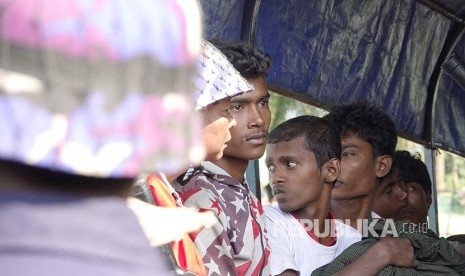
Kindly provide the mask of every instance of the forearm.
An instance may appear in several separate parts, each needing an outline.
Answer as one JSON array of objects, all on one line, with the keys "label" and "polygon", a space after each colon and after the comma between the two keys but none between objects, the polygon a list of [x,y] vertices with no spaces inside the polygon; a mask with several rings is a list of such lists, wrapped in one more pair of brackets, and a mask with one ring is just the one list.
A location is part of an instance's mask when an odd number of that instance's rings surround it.
[{"label": "forearm", "polygon": [[341,276],[339,275],[349,276],[353,275],[357,276],[362,275],[376,275],[380,271],[386,266],[389,265],[389,257],[383,249],[381,243],[377,243],[372,247],[360,257],[342,270],[333,275]]}]

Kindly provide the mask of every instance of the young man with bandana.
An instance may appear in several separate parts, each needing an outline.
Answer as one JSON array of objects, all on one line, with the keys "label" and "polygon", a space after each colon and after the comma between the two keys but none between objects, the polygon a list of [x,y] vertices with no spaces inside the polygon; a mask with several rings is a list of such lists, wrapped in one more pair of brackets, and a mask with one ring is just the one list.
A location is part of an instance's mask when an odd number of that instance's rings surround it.
[{"label": "young man with bandana", "polygon": [[[201,46],[201,53],[197,62],[197,73],[194,80],[196,109],[202,116],[204,124],[203,134],[203,138],[205,146],[205,161],[214,161],[221,158],[227,142],[231,139],[230,128],[236,125],[236,121],[234,120],[226,109],[229,107],[228,98],[252,91],[253,88],[230,63],[226,57],[214,46],[210,43],[204,40]],[[151,174],[140,179],[135,186],[135,191],[139,192],[143,191],[145,187],[150,190],[150,195],[143,199],[158,206],[173,207],[180,207],[184,206],[178,193],[173,188],[163,173],[158,174]],[[170,244],[176,264],[173,265],[184,271],[194,272],[198,275],[206,275],[205,267],[203,261],[189,236],[186,233],[181,240],[173,241]],[[224,106],[218,110],[223,112],[206,112],[205,109],[216,104]]]},{"label": "young man with bandana", "polygon": [[187,172],[178,178],[175,188],[180,195],[185,206],[198,208],[200,210],[211,210],[217,215],[218,221],[213,227],[203,229],[192,237],[203,259],[209,275],[269,275],[269,268],[268,261],[269,251],[262,207],[259,201],[250,191],[244,175],[249,162],[262,156],[264,152],[271,118],[268,102],[270,96],[267,90],[266,78],[271,62],[270,57],[244,43],[214,43],[248,82],[253,85],[253,91],[227,98],[208,106],[201,111],[207,117],[216,114],[228,113],[236,122],[236,126],[231,128],[231,139],[227,144],[221,159],[208,162],[202,162],[199,166],[190,168]]}]

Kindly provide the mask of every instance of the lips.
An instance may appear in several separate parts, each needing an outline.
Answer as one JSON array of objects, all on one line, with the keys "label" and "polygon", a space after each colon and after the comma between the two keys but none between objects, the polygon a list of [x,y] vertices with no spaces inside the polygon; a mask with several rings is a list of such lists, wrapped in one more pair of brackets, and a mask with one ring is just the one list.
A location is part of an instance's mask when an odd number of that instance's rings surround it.
[{"label": "lips", "polygon": [[274,197],[275,196],[276,196],[280,194],[283,194],[284,192],[284,190],[278,187],[276,187],[272,189]]},{"label": "lips", "polygon": [[258,133],[260,134],[256,134],[249,136],[248,135],[245,139],[246,142],[257,145],[265,144],[267,140],[267,135],[264,133]]}]

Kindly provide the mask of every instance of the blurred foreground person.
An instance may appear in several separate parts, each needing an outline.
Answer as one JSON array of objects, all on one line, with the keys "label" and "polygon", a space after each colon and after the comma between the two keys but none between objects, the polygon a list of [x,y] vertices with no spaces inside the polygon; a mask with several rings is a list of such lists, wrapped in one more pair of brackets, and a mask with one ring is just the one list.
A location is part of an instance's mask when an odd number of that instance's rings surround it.
[{"label": "blurred foreground person", "polygon": [[[0,148],[0,265],[2,275],[168,275],[158,251],[150,247],[133,212],[127,207],[126,199],[135,177],[140,173],[157,171],[174,172],[203,157],[203,145],[199,142],[200,124],[192,114],[194,108],[190,83],[200,48],[200,16],[198,3],[194,1],[136,0],[132,1],[26,0],[14,1],[0,0]],[[162,226],[166,221],[158,219]]]}]

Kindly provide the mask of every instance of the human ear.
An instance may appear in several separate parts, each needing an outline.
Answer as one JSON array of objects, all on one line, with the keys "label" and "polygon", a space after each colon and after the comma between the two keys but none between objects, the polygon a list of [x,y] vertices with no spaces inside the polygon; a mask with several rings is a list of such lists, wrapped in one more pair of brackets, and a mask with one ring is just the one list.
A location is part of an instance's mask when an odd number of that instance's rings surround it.
[{"label": "human ear", "polygon": [[334,158],[325,163],[324,167],[325,173],[326,174],[324,180],[328,183],[332,183],[336,180],[340,173],[341,169],[340,160],[336,158]]},{"label": "human ear", "polygon": [[376,157],[376,176],[379,178],[386,176],[389,172],[391,168],[392,164],[392,157],[389,155],[384,155]]},{"label": "human ear", "polygon": [[428,209],[428,211],[432,203],[432,197],[431,193],[426,193],[426,201]]}]

